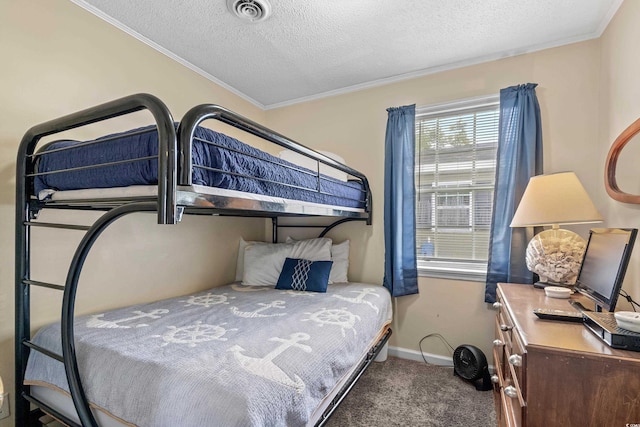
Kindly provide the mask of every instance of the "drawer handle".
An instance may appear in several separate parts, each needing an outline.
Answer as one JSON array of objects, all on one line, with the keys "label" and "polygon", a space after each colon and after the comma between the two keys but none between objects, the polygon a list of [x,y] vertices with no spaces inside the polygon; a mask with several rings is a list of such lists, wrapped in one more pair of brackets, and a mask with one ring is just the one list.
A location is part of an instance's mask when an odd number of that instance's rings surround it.
[{"label": "drawer handle", "polygon": [[500,309],[502,307],[502,303],[498,302],[494,302],[492,306],[493,306],[494,309]]},{"label": "drawer handle", "polygon": [[495,339],[493,342],[493,344],[496,348],[497,347],[504,345],[503,341],[499,339]]},{"label": "drawer handle", "polygon": [[499,376],[495,374],[491,376],[491,381],[496,384],[499,383]]},{"label": "drawer handle", "polygon": [[517,389],[513,386],[508,386],[504,388],[504,394],[511,398],[517,398],[518,396]]},{"label": "drawer handle", "polygon": [[505,324],[501,324],[500,327],[501,330],[504,331],[508,331],[512,329],[513,329],[513,327]]},{"label": "drawer handle", "polygon": [[518,355],[519,354],[514,354],[510,356],[508,360],[511,365],[518,367],[522,366],[522,356]]}]

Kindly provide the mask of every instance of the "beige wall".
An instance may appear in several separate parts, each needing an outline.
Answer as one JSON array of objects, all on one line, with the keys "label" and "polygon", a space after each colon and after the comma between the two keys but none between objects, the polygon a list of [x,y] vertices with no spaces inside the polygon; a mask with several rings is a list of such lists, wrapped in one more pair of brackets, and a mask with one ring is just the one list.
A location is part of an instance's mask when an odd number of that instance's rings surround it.
[{"label": "beige wall", "polygon": [[[241,98],[221,88],[66,0],[0,0],[0,53],[3,59],[0,71],[0,214],[0,374],[14,404],[13,382],[14,378],[14,211],[15,159],[18,143],[27,129],[41,122],[112,99],[138,92],[152,93],[165,102],[177,120],[189,108],[203,102],[218,103],[260,122],[264,122],[264,112]],[[190,216],[177,226],[158,226],[152,214],[139,214],[121,220],[106,232],[90,255],[82,276],[77,305],[78,311],[86,312],[133,302],[186,293],[231,281],[234,276],[238,236],[254,239],[264,239],[264,221],[259,219],[240,219]],[[37,231],[33,237],[45,243],[33,252],[38,266],[32,277],[63,284],[75,241],[81,237],[75,232]],[[37,288],[33,293],[33,321],[37,325],[58,317],[61,293]],[[150,115],[138,115],[123,122],[122,126],[150,123]],[[12,418],[0,421],[2,427],[13,425]],[[56,217],[55,213],[42,213],[45,221]],[[106,126],[98,126],[95,132],[114,129]]]},{"label": "beige wall", "polygon": [[[603,214],[610,225],[640,228],[640,205],[622,203],[609,198],[606,194],[603,183],[605,159],[612,144],[621,132],[640,117],[640,58],[635,52],[635,47],[640,39],[640,2],[632,0],[625,0],[601,38],[601,74],[600,85],[602,93],[600,105],[599,160],[594,166],[594,172],[600,181],[597,186],[598,196],[604,201]],[[634,194],[640,194],[640,181],[638,177],[638,160],[640,156],[640,137],[636,136],[627,145],[621,153],[617,170],[617,179],[622,190]],[[636,301],[640,303],[640,243],[636,242],[635,248],[623,287]],[[630,309],[629,305],[623,300],[619,309]]]},{"label": "beige wall", "polygon": [[[380,284],[383,272],[383,149],[387,107],[415,103],[419,106],[495,93],[502,87],[535,81],[543,115],[545,172],[575,170],[606,219],[605,226],[638,226],[637,207],[613,202],[603,190],[603,158],[616,135],[640,115],[640,85],[636,78],[640,60],[629,53],[639,38],[640,2],[626,1],[601,39],[500,60],[265,112],[212,83],[65,0],[0,1],[0,52],[4,60],[0,72],[1,117],[0,144],[0,374],[11,392],[13,379],[13,239],[15,152],[21,136],[32,125],[72,111],[135,92],[151,92],[167,103],[177,120],[191,105],[216,101],[313,148],[334,151],[370,177],[374,198],[373,227],[357,223],[343,225],[331,233],[335,240],[352,239],[350,278]],[[265,238],[262,220],[189,217],[177,227],[158,227],[150,214],[123,219],[108,231],[88,260],[78,301],[81,312],[190,291],[229,281],[233,277],[237,237]],[[477,344],[489,355],[494,312],[483,302],[483,283],[420,278],[420,294],[396,299],[392,345],[417,352],[419,339],[430,333],[440,333],[454,346],[463,343]],[[35,273],[50,281],[63,281],[75,237],[61,237],[48,230],[40,236],[46,244],[33,255],[41,262]],[[57,315],[57,297],[47,291],[33,300],[36,325]],[[624,287],[640,300],[640,274],[635,260]],[[429,339],[422,345],[425,352],[448,355],[447,349],[438,339]],[[185,273],[187,283],[172,287]],[[12,425],[12,420],[2,420],[0,427]],[[589,227],[574,229],[584,235]],[[131,125],[143,120],[136,116]]]},{"label": "beige wall", "polygon": [[[599,122],[598,108],[599,42],[595,40],[422,77],[344,95],[273,110],[267,112],[268,125],[276,130],[319,148],[335,151],[344,157],[347,163],[366,174],[371,182],[374,204],[374,224],[366,241],[366,258],[354,260],[356,270],[364,273],[363,280],[381,283],[383,274],[383,162],[386,108],[414,103],[418,106],[498,93],[501,88],[527,82],[538,83],[537,93],[542,110],[545,172],[574,170],[594,197],[596,205],[604,210],[607,202],[603,197],[597,198],[598,189],[602,184],[600,177],[594,174],[594,169],[601,160],[597,139]],[[465,343],[475,344],[490,356],[494,312],[484,302],[484,283],[425,278],[419,280],[420,295],[396,298],[395,307],[394,334],[391,339],[391,346],[418,352],[418,340],[431,333],[440,333],[453,347]],[[422,347],[425,352],[448,355],[448,350],[438,338],[425,340]]]}]

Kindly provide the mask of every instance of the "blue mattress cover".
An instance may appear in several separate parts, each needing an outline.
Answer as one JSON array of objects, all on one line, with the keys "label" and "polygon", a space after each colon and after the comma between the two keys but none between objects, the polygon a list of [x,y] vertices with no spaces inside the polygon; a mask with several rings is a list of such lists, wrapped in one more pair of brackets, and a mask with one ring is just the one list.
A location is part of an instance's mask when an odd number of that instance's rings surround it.
[{"label": "blue mattress cover", "polygon": [[[278,158],[221,133],[197,126],[192,151],[193,166],[192,177],[193,184],[310,202],[356,208],[364,208],[362,183],[354,181],[342,181],[321,174],[320,192],[317,191],[318,181],[314,172]],[[46,172],[158,155],[158,137],[155,125],[126,132],[110,135],[87,142],[64,140],[52,142],[44,148],[44,152],[66,147],[75,147],[71,149],[40,155],[37,164],[37,172]],[[62,190],[120,187],[135,185],[157,185],[157,158],[108,166],[55,173],[36,176],[34,184],[35,194],[45,189]],[[246,175],[271,180],[277,183],[239,176],[234,174]],[[217,171],[196,167],[197,164],[221,170]],[[285,167],[287,166],[304,169],[307,173]],[[294,185],[301,188],[295,188],[280,183]],[[200,140],[211,141],[215,146]]]}]

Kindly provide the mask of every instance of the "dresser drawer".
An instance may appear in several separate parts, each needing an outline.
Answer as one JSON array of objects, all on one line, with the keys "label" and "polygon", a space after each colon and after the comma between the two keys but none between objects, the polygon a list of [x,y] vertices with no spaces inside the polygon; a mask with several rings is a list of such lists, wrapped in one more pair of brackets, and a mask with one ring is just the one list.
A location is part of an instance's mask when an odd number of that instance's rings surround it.
[{"label": "dresser drawer", "polygon": [[525,383],[524,366],[526,359],[525,349],[514,322],[509,313],[499,292],[496,306],[497,310],[495,322],[495,338],[493,344],[493,355],[498,383],[494,388],[494,395],[497,400],[496,404],[498,424],[502,426],[519,426],[523,425],[525,406],[525,396],[523,392]]},{"label": "dresser drawer", "polygon": [[505,345],[504,356],[506,367],[509,371],[506,377],[510,378],[510,383],[515,389],[521,407],[525,406],[526,402],[524,390],[526,390],[525,385],[526,379],[525,375],[526,355],[522,342],[516,330],[512,335],[511,346]]},{"label": "dresser drawer", "polygon": [[501,426],[516,427],[523,426],[524,408],[521,404],[518,398],[515,398],[508,395],[509,391],[508,386],[502,388],[500,393],[501,405],[501,415],[499,423]]},{"label": "dresser drawer", "polygon": [[505,351],[504,349],[506,340],[503,332],[500,328],[500,321],[496,318],[495,322],[494,333],[493,349],[494,361],[494,365],[497,373],[499,373],[502,379],[506,374],[505,370],[506,366],[506,361],[504,357]]}]

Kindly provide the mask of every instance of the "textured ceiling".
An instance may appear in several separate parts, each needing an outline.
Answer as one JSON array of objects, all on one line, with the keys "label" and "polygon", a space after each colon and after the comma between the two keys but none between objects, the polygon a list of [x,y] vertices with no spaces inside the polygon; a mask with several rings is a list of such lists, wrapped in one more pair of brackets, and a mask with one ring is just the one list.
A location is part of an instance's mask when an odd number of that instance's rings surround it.
[{"label": "textured ceiling", "polygon": [[272,14],[268,19],[255,23],[240,20],[227,10],[226,0],[71,0],[79,5],[261,107],[270,108],[410,77],[599,37],[623,0],[290,0],[270,0]]}]

